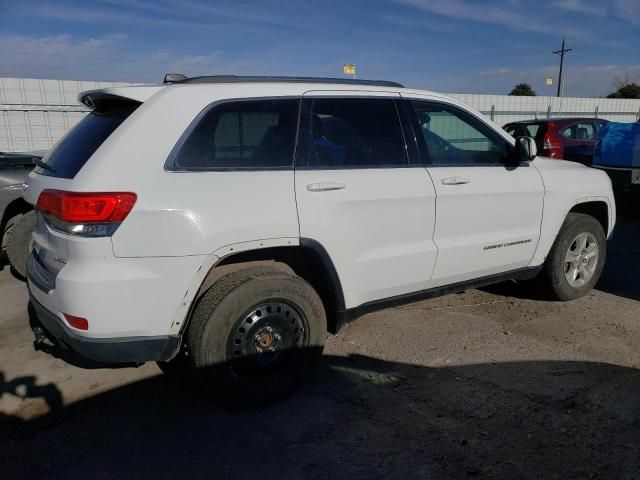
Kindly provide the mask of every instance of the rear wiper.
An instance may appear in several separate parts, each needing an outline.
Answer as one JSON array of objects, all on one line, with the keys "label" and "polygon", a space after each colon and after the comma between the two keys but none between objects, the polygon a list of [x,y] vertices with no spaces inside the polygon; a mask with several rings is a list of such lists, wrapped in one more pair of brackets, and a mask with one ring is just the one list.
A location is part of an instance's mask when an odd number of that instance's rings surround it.
[{"label": "rear wiper", "polygon": [[34,156],[33,160],[33,164],[44,169],[54,173],[56,172],[55,168],[54,168],[41,160],[40,158]]}]

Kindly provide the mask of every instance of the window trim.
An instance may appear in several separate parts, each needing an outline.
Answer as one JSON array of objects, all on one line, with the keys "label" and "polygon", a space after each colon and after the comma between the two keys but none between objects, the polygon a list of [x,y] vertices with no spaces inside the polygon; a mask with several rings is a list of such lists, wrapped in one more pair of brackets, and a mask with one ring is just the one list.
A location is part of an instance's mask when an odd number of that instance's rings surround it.
[{"label": "window trim", "polygon": [[[412,163],[404,124],[401,117],[401,110],[398,103],[403,100],[396,95],[348,95],[348,91],[344,92],[340,91],[339,93],[347,93],[347,95],[304,95],[301,104],[301,115],[298,132],[298,138],[295,161],[295,170],[362,170],[408,168],[414,168],[422,165],[418,162]],[[392,100],[396,114],[396,120],[401,133],[404,144],[406,163],[401,164],[332,166],[310,165],[311,143],[311,121],[313,113],[313,103],[317,100],[354,100],[352,99],[375,100]],[[415,160],[419,161],[419,156],[415,156]]]},{"label": "window trim", "polygon": [[[417,139],[416,133],[412,125],[411,116],[407,108],[407,103],[401,99],[395,100],[395,103],[400,119],[401,128],[405,142],[405,150],[406,150],[410,166],[424,166],[423,157],[420,152],[420,145]],[[412,141],[408,141],[410,137]]]},{"label": "window trim", "polygon": [[[488,139],[494,141],[498,140],[504,143],[508,155],[511,155],[514,149],[514,145],[480,118],[453,104],[448,102],[423,98],[403,97],[403,101],[406,102],[406,108],[410,117],[411,125],[416,133],[415,138],[418,143],[421,156],[424,156],[422,163],[427,167],[445,167],[449,168],[456,167],[509,167],[507,161],[488,163],[455,163],[437,164],[432,162],[429,155],[426,143],[422,135],[421,128],[417,121],[417,117],[411,114],[413,110],[412,102],[419,102],[434,105],[442,106],[460,113],[464,120],[469,119],[472,127],[484,134],[483,130],[475,126],[478,124],[489,132]],[[529,166],[530,161],[522,161],[519,166]]]},{"label": "window trim", "polygon": [[426,144],[423,138],[419,139],[422,135],[421,129],[417,123],[417,119],[411,103],[414,100],[408,99],[403,99],[401,102],[403,106],[403,110],[408,122],[408,126],[411,130],[411,135],[413,138],[416,146],[418,157],[418,164],[426,167],[432,164]]},{"label": "window trim", "polygon": [[[243,171],[247,172],[258,171],[280,171],[293,170],[295,163],[300,125],[302,98],[300,95],[288,95],[284,96],[246,97],[224,99],[212,102],[203,108],[195,117],[181,135],[169,154],[164,164],[164,171],[170,173],[192,173],[215,172]],[[206,115],[217,107],[230,103],[265,101],[272,101],[275,100],[298,100],[298,109],[296,121],[296,131],[294,137],[294,148],[292,153],[291,164],[286,166],[266,167],[267,166],[259,167],[216,167],[194,168],[185,168],[176,166],[176,162],[177,156],[184,144]]]}]

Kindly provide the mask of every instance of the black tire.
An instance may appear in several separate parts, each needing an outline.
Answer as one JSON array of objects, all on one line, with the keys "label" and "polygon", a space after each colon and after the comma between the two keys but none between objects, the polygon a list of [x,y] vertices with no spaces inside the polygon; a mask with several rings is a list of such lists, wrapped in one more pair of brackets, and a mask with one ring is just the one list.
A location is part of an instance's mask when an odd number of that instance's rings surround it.
[{"label": "black tire", "polygon": [[[582,297],[588,293],[596,284],[601,274],[606,258],[606,235],[600,222],[590,215],[575,213],[570,213],[565,220],[546,260],[542,274],[542,279],[548,292],[554,299],[566,301]],[[588,268],[593,268],[593,272],[586,279],[583,284],[576,286],[571,284],[565,275],[571,268],[571,264],[567,263],[566,258],[570,249],[575,249],[576,245],[574,241],[578,236],[584,234],[591,235],[596,241],[595,246],[598,251],[597,262]]]},{"label": "black tire", "polygon": [[7,254],[7,243],[9,236],[10,232],[14,225],[15,221],[15,217],[8,218],[8,220],[2,232],[2,240],[0,246],[0,261],[4,264],[9,262]]},{"label": "black tire", "polygon": [[22,278],[26,278],[27,271],[27,260],[32,248],[32,234],[36,224],[35,212],[31,211],[23,214],[19,214],[11,218],[7,223],[3,238],[3,243],[5,247],[7,259],[13,268]]},{"label": "black tire", "polygon": [[315,361],[321,356],[326,336],[326,317],[321,299],[312,287],[303,279],[274,267],[249,267],[223,276],[203,295],[194,310],[186,339],[191,363],[200,382],[220,400],[237,404],[263,404],[283,398],[293,391]]}]

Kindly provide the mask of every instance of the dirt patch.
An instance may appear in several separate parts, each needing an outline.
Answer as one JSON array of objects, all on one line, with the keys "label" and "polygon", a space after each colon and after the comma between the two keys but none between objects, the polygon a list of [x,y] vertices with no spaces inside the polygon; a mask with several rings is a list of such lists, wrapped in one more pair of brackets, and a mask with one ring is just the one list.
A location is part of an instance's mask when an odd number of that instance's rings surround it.
[{"label": "dirt patch", "polygon": [[206,401],[197,390],[168,382],[154,365],[120,369],[77,368],[31,348],[31,336],[26,323],[24,286],[0,271],[0,478],[139,478],[379,478],[638,478],[640,474],[640,247],[640,220],[623,217],[609,246],[609,258],[602,280],[589,297],[562,304],[538,299],[521,285],[507,284],[434,299],[367,315],[346,326],[338,335],[329,338],[323,363],[299,392],[284,402],[257,410],[224,410]]}]

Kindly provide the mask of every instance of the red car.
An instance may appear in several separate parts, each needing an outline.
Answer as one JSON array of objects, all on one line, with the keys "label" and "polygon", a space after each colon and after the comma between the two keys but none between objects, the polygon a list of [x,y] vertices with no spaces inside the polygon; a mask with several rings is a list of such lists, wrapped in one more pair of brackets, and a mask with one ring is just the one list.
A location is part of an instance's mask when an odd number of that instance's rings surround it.
[{"label": "red car", "polygon": [[513,122],[503,126],[504,131],[515,137],[526,136],[536,139],[539,155],[547,157],[569,160],[591,165],[598,131],[607,120],[588,118],[551,118],[547,119]]}]

